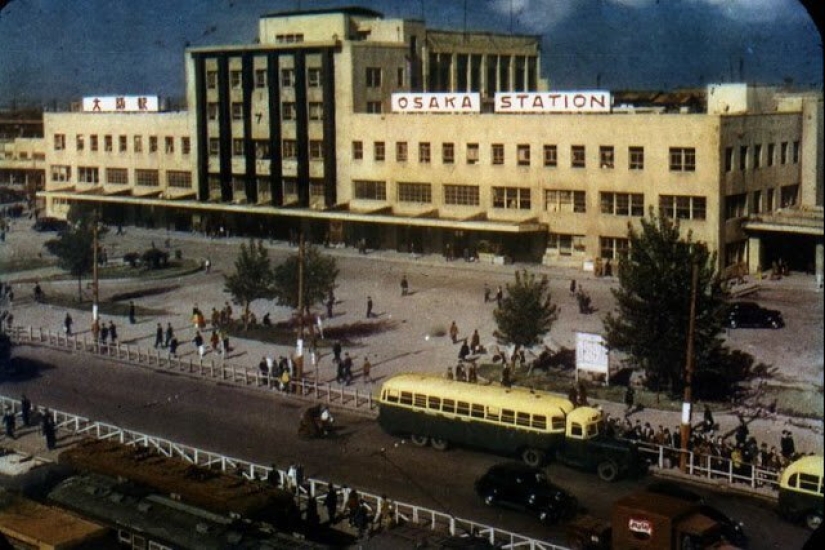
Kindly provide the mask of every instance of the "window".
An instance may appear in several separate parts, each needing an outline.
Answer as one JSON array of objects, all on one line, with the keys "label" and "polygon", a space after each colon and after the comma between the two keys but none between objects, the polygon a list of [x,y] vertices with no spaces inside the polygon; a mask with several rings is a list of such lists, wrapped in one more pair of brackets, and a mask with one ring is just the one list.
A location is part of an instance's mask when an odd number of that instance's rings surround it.
[{"label": "window", "polygon": [[739,151],[739,171],[743,171],[747,169],[748,161],[748,146],[740,146]]},{"label": "window", "polygon": [[633,146],[628,149],[629,159],[629,170],[644,170],[644,148],[637,146]]},{"label": "window", "polygon": [[407,162],[408,156],[408,147],[407,142],[396,142],[396,162]]},{"label": "window", "polygon": [[762,146],[763,145],[759,144],[754,145],[753,158],[753,168],[758,170],[761,166],[762,162],[761,156],[762,158]]},{"label": "window", "polygon": [[743,193],[725,197],[725,219],[727,220],[744,217],[746,213],[747,195]]},{"label": "window", "polygon": [[759,214],[761,211],[762,194],[761,190],[757,190],[753,192],[751,204],[751,214]]},{"label": "window", "polygon": [[695,171],[696,165],[696,161],[695,148],[670,148],[670,171]]},{"label": "window", "polygon": [[381,68],[377,67],[366,67],[366,86],[369,88],[377,88],[381,87]]},{"label": "window", "polygon": [[606,259],[618,259],[625,256],[629,250],[629,239],[625,238],[607,237],[600,237],[600,257]]},{"label": "window", "polygon": [[233,138],[232,141],[232,152],[233,156],[244,156],[244,140],[241,138]]},{"label": "window", "polygon": [[56,182],[65,182],[71,180],[71,166],[65,165],[51,165],[51,181]]},{"label": "window", "polygon": [[218,155],[220,151],[219,140],[218,138],[210,138],[208,143],[209,147],[209,155]]},{"label": "window", "polygon": [[124,168],[106,168],[106,184],[128,184],[128,170]]},{"label": "window", "polygon": [[98,151],[98,137],[96,134],[92,134],[91,136],[90,134],[90,151]]},{"label": "window", "polygon": [[294,178],[285,178],[282,180],[282,184],[283,192],[284,196],[297,196],[297,180]]},{"label": "window", "polygon": [[127,152],[128,147],[128,143],[127,136],[125,135],[120,135],[119,138],[119,152]]},{"label": "window", "polygon": [[269,159],[270,155],[270,146],[269,141],[265,140],[254,140],[255,156],[256,159]]},{"label": "window", "polygon": [[105,135],[104,138],[104,151],[107,152],[112,152],[113,150],[113,139],[111,135]]},{"label": "window", "polygon": [[142,136],[138,135],[135,135],[133,141],[133,149],[135,153],[142,153],[143,151]]},{"label": "window", "polygon": [[287,34],[276,34],[276,41],[282,44],[287,43],[285,44],[304,42],[304,37],[303,33],[289,33]]},{"label": "window", "polygon": [[792,145],[792,163],[794,164],[799,164],[800,142],[798,141],[794,141]]},{"label": "window", "polygon": [[233,120],[243,120],[243,104],[239,102],[231,102],[231,115]]},{"label": "window", "polygon": [[505,209],[531,210],[531,202],[530,189],[511,187],[493,187],[493,207]]},{"label": "window", "polygon": [[83,134],[77,134],[76,137],[76,150],[79,151],[83,151],[85,148],[85,139]]},{"label": "window", "polygon": [[660,216],[669,218],[702,220],[706,219],[706,198],[698,196],[685,196],[661,195],[659,201],[659,212]]},{"label": "window", "polygon": [[586,165],[586,153],[585,146],[577,145],[571,146],[571,167],[576,168],[584,168]]},{"label": "window", "polygon": [[478,186],[451,184],[445,184],[443,188],[444,190],[444,201],[446,205],[476,206],[480,206],[480,192]]},{"label": "window", "polygon": [[520,166],[530,166],[530,144],[518,144],[517,147],[517,164]]},{"label": "window", "polygon": [[600,168],[605,169],[610,169],[614,168],[615,155],[614,154],[614,146],[600,146],[599,150]]},{"label": "window", "polygon": [[397,76],[396,81],[396,86],[400,88],[404,86],[404,76],[405,72],[403,67],[398,67],[396,72]]},{"label": "window", "polygon": [[286,88],[294,85],[294,69],[281,69],[281,86]]},{"label": "window", "polygon": [[189,155],[191,152],[191,141],[189,137],[181,137],[181,151],[183,155]]},{"label": "window", "polygon": [[416,183],[398,182],[398,201],[401,202],[426,203],[432,203],[431,185],[428,183]]},{"label": "window", "polygon": [[146,186],[155,187],[159,186],[159,174],[158,170],[135,169],[136,181],[137,186]]},{"label": "window", "polygon": [[235,88],[236,89],[241,87],[242,78],[242,74],[240,70],[231,70],[230,73],[230,84],[231,88]]},{"label": "window", "polygon": [[323,153],[323,140],[310,140],[309,145],[309,155],[311,160],[322,160],[324,156]]},{"label": "window", "polygon": [[187,171],[167,171],[166,174],[168,187],[183,188],[192,188],[192,183],[191,172]]},{"label": "window", "polygon": [[99,183],[99,169],[96,167],[90,167],[78,166],[78,183]]},{"label": "window", "polygon": [[367,109],[367,113],[374,114],[378,114],[382,113],[382,105],[381,101],[368,101],[366,105]]},{"label": "window", "polygon": [[356,199],[365,200],[371,200],[386,201],[386,183],[382,181],[353,180],[354,190],[354,195]]},{"label": "window", "polygon": [[156,153],[158,150],[158,137],[156,136],[150,136],[149,139],[149,152],[152,153]]},{"label": "window", "polygon": [[468,143],[466,147],[466,163],[472,165],[479,163],[479,143]]},{"label": "window", "polygon": [[545,190],[545,204],[547,212],[565,212],[586,213],[586,191],[558,190]]},{"label": "window", "polygon": [[765,212],[772,212],[774,208],[775,202],[775,191],[773,188],[769,188],[767,191],[765,206]]},{"label": "window", "polygon": [[770,167],[774,165],[775,157],[775,144],[769,142],[767,152],[767,166]]},{"label": "window", "polygon": [[267,73],[265,69],[256,69],[254,73],[255,87],[258,88],[266,88],[267,84]]},{"label": "window", "polygon": [[454,143],[442,143],[442,160],[443,164],[453,164],[455,156]]},{"label": "window", "polygon": [[504,144],[492,144],[491,148],[492,160],[492,165],[503,165],[505,160],[504,148]]},{"label": "window", "polygon": [[309,120],[323,120],[323,113],[324,115],[323,107],[323,103],[319,102],[309,102]]},{"label": "window", "polygon": [[381,162],[385,161],[385,142],[381,141],[376,141],[378,142],[374,142],[374,160],[377,162]]},{"label": "window", "polygon": [[66,144],[65,134],[54,134],[54,150],[58,151],[59,150],[65,150]]},{"label": "window", "polygon": [[295,120],[296,116],[295,102],[283,102],[281,112],[282,110],[282,120],[286,121],[291,120]]},{"label": "window", "polygon": [[783,208],[795,206],[797,204],[799,191],[799,185],[789,185],[787,186],[782,186],[780,190],[781,207]]},{"label": "window", "polygon": [[321,87],[321,72],[320,68],[308,68],[307,73],[307,82],[309,87]]},{"label": "window", "polygon": [[363,160],[363,141],[352,141],[352,156],[353,160]]},{"label": "window", "polygon": [[212,89],[217,89],[218,75],[217,71],[211,70],[206,72],[206,82],[207,88]]},{"label": "window", "polygon": [[543,146],[544,157],[543,162],[545,167],[556,167],[558,159],[557,149],[557,145],[547,145],[547,144]]},{"label": "window", "polygon": [[602,192],[600,200],[602,214],[609,214],[623,216],[644,216],[644,195],[639,193],[630,194],[624,193]]},{"label": "window", "polygon": [[208,120],[217,120],[219,115],[219,108],[218,103],[214,102],[208,102],[207,105],[207,116]]},{"label": "window", "polygon": [[582,253],[585,252],[584,235],[576,235],[566,234],[550,233],[548,236],[548,248],[555,251],[562,256],[571,256],[574,251]]},{"label": "window", "polygon": [[431,163],[431,147],[429,142],[420,142],[419,145],[419,163]]},{"label": "window", "polygon": [[293,159],[297,158],[297,141],[290,139],[284,139],[282,145],[282,157],[285,159]]},{"label": "window", "polygon": [[174,137],[170,136],[166,136],[165,139],[165,150],[166,154],[173,154],[174,152]]},{"label": "window", "polygon": [[780,164],[783,165],[787,163],[788,151],[788,142],[782,142],[780,146]]},{"label": "window", "polygon": [[734,152],[733,147],[726,147],[725,152],[725,172],[731,172],[733,168]]}]

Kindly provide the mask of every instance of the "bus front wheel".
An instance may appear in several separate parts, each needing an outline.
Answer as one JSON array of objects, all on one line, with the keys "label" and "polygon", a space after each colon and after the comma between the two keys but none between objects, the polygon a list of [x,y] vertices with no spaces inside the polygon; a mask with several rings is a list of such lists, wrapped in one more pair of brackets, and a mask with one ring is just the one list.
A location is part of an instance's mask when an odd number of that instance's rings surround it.
[{"label": "bus front wheel", "polygon": [[820,526],[822,522],[822,514],[818,512],[809,512],[805,518],[805,522],[807,527],[812,530],[816,530]]},{"label": "bus front wheel", "polygon": [[422,447],[427,446],[429,442],[429,438],[426,436],[414,434],[409,437],[411,441],[415,446]]},{"label": "bus front wheel", "polygon": [[524,450],[522,454],[522,458],[523,462],[532,467],[539,467],[543,465],[545,460],[545,456],[544,452],[536,449],[529,448]]},{"label": "bus front wheel", "polygon": [[430,442],[433,448],[440,451],[444,451],[448,449],[449,445],[448,441],[446,439],[436,438],[432,438]]},{"label": "bus front wheel", "polygon": [[599,478],[604,481],[608,482],[612,482],[617,478],[618,474],[618,466],[614,462],[610,460],[606,460],[598,464],[597,471]]}]

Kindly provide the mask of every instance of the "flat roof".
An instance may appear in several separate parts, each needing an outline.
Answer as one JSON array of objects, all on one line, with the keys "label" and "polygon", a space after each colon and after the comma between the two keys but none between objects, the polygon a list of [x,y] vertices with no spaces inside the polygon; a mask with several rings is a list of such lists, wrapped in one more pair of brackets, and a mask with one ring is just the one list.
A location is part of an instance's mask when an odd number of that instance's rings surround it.
[{"label": "flat roof", "polygon": [[383,18],[383,13],[371,9],[358,6],[346,6],[335,8],[323,8],[303,10],[289,10],[274,12],[262,15],[261,18],[269,18],[314,15],[334,14],[338,13],[346,15]]}]

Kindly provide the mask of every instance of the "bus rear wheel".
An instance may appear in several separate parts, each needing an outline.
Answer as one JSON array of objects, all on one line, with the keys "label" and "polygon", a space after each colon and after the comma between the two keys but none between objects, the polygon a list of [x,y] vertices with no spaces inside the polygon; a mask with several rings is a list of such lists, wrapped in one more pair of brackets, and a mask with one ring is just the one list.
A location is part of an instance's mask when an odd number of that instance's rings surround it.
[{"label": "bus rear wheel", "polygon": [[805,523],[808,528],[812,530],[816,530],[820,526],[822,522],[822,514],[817,512],[809,512],[805,517]]},{"label": "bus rear wheel", "polygon": [[545,461],[545,452],[535,449],[529,448],[524,450],[522,454],[522,458],[523,462],[532,467],[539,467],[543,465]]},{"label": "bus rear wheel", "polygon": [[411,441],[415,446],[422,447],[427,446],[429,442],[429,438],[426,436],[414,434],[409,437]]},{"label": "bus rear wheel", "polygon": [[446,439],[436,438],[432,438],[430,442],[431,446],[435,449],[440,451],[444,451],[448,449],[450,443]]}]

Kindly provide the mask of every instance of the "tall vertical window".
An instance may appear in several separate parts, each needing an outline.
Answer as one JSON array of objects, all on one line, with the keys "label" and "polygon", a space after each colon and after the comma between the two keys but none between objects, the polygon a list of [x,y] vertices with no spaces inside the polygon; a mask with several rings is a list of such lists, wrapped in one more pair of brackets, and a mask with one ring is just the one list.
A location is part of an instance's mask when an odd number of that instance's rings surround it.
[{"label": "tall vertical window", "polygon": [[407,162],[408,158],[408,146],[406,141],[396,142],[396,162]]},{"label": "tall vertical window", "polygon": [[572,145],[571,148],[571,167],[576,168],[582,168],[586,167],[586,153],[585,146],[581,145]]},{"label": "tall vertical window", "polygon": [[255,75],[254,79],[256,88],[265,88],[267,85],[267,73],[265,69],[255,69]]},{"label": "tall vertical window", "polygon": [[286,121],[289,120],[295,120],[296,116],[296,110],[294,102],[283,102],[281,110],[282,120]]},{"label": "tall vertical window", "polygon": [[781,142],[780,149],[780,164],[783,165],[787,164],[788,154],[788,142]]},{"label": "tall vertical window", "polygon": [[740,146],[739,151],[739,170],[742,171],[746,170],[748,166],[748,146]]},{"label": "tall vertical window", "polygon": [[149,139],[149,152],[152,153],[156,153],[158,150],[158,137],[156,136],[150,136]]},{"label": "tall vertical window", "polygon": [[696,165],[696,157],[695,148],[684,148],[672,147],[669,149],[670,157],[670,171],[695,171]]},{"label": "tall vertical window", "polygon": [[453,143],[442,143],[442,160],[443,164],[453,164],[455,159],[455,151]]},{"label": "tall vertical window", "polygon": [[85,148],[85,138],[83,134],[77,134],[76,137],[76,150],[79,151],[83,151]]},{"label": "tall vertical window", "polygon": [[242,76],[240,70],[231,70],[230,73],[230,86],[233,88],[241,88]]},{"label": "tall vertical window", "polygon": [[90,145],[90,151],[98,151],[98,137],[96,134],[92,134],[89,141]]},{"label": "tall vertical window", "polygon": [[218,75],[217,71],[211,70],[206,72],[206,80],[207,88],[212,89],[218,88],[217,87]]},{"label": "tall vertical window", "polygon": [[385,142],[381,141],[375,141],[374,144],[374,160],[377,162],[384,162],[386,154],[385,147]]},{"label": "tall vertical window", "polygon": [[606,169],[610,169],[614,168],[615,157],[614,148],[613,146],[600,146],[599,151],[599,156],[600,168]]},{"label": "tall vertical window", "polygon": [[761,156],[762,157],[762,144],[755,144],[753,152],[753,168],[758,170],[761,166],[762,162]]},{"label": "tall vertical window", "polygon": [[733,169],[734,155],[734,151],[733,147],[725,147],[725,155],[724,162],[725,172],[731,172]]},{"label": "tall vertical window", "polygon": [[120,135],[119,138],[119,152],[127,152],[128,146],[128,140],[126,135]]},{"label": "tall vertical window", "polygon": [[324,115],[323,107],[323,103],[319,102],[310,102],[308,111],[310,120],[323,120],[323,113]]},{"label": "tall vertical window", "polygon": [[479,143],[468,143],[466,147],[466,160],[467,164],[477,164],[479,161]]},{"label": "tall vertical window", "polygon": [[233,156],[244,156],[244,140],[239,138],[234,138],[232,141],[232,152]]},{"label": "tall vertical window", "polygon": [[491,144],[492,164],[495,165],[503,165],[505,161],[505,157],[504,144]]},{"label": "tall vertical window", "polygon": [[792,144],[792,161],[795,165],[799,163],[800,153],[800,142],[795,140]]},{"label": "tall vertical window", "polygon": [[107,152],[112,152],[113,150],[113,139],[111,135],[105,135],[104,138],[104,151]]},{"label": "tall vertical window", "polygon": [[381,87],[382,81],[381,83],[382,77],[381,79],[382,72],[380,67],[366,67],[366,86],[369,88],[377,88]]},{"label": "tall vertical window", "polygon": [[352,141],[352,156],[353,160],[362,160],[364,155],[363,148],[363,141]]},{"label": "tall vertical window", "polygon": [[219,108],[218,103],[214,102],[208,102],[207,105],[207,116],[208,120],[217,120],[219,115]]},{"label": "tall vertical window", "polygon": [[231,115],[233,120],[243,120],[243,104],[239,102],[231,102]]},{"label": "tall vertical window", "polygon": [[294,69],[281,69],[281,86],[286,88],[294,85]]},{"label": "tall vertical window", "polygon": [[643,170],[645,161],[644,148],[639,146],[632,146],[628,148],[629,160],[629,170]]},{"label": "tall vertical window", "polygon": [[65,150],[66,146],[65,134],[54,134],[54,150]]},{"label": "tall vertical window", "polygon": [[215,156],[219,154],[220,150],[220,142],[218,138],[209,138],[208,145],[209,155]]},{"label": "tall vertical window", "polygon": [[518,144],[517,147],[517,164],[520,166],[530,166],[530,144]]},{"label": "tall vertical window", "polygon": [[185,136],[186,137],[181,137],[181,151],[183,155],[189,155],[191,151],[191,143],[190,138]]},{"label": "tall vertical window", "polygon": [[297,141],[293,139],[284,139],[282,143],[282,157],[285,159],[293,159],[297,158]]},{"label": "tall vertical window", "polygon": [[307,83],[309,87],[320,87],[322,83],[321,78],[321,72],[320,68],[307,68]]},{"label": "tall vertical window", "polygon": [[766,163],[768,167],[773,167],[775,160],[775,143],[769,143],[768,146]]},{"label": "tall vertical window", "polygon": [[311,160],[323,160],[323,140],[310,140],[309,145],[309,155]]},{"label": "tall vertical window", "polygon": [[133,141],[133,151],[136,153],[142,153],[143,151],[143,147],[142,136],[138,135],[135,135]]},{"label": "tall vertical window", "polygon": [[419,163],[431,163],[431,147],[429,142],[420,142],[419,145]]},{"label": "tall vertical window", "polygon": [[544,166],[549,167],[553,167],[557,166],[558,158],[557,149],[557,145],[552,145],[546,144],[543,146],[544,158]]},{"label": "tall vertical window", "polygon": [[173,154],[174,152],[174,137],[170,136],[165,136],[165,141],[164,139],[165,146],[165,150],[166,154]]}]

